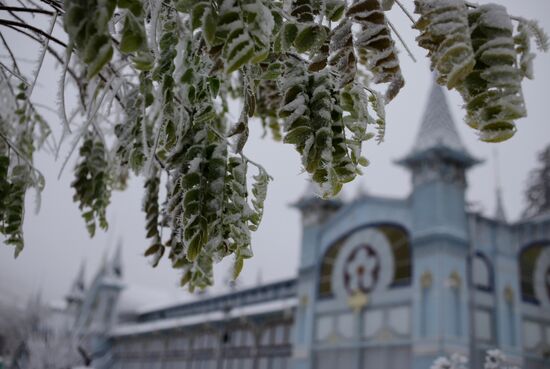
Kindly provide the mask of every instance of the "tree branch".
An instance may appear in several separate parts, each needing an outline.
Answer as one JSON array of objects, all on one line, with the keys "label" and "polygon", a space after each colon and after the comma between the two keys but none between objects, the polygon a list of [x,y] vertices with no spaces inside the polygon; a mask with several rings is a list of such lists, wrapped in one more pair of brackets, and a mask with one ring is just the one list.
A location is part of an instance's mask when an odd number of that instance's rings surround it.
[{"label": "tree branch", "polygon": [[64,47],[67,47],[67,44],[52,36],[40,29],[31,25],[25,23],[17,22],[5,19],[0,19],[0,25],[2,25],[7,26],[11,28],[15,27],[19,27],[23,28],[28,29],[43,36],[56,43]]},{"label": "tree branch", "polygon": [[56,13],[49,11],[41,9],[37,9],[21,7],[16,7],[6,6],[0,5],[0,10],[2,10],[12,12],[24,12],[38,14],[44,14],[52,16]]}]

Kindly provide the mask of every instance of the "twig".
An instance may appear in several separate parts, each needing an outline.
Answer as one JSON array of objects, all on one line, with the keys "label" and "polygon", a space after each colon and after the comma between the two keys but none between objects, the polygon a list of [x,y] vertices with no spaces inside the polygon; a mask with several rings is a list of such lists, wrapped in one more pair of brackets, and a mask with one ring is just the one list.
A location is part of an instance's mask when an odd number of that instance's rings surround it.
[{"label": "twig", "polygon": [[63,14],[64,12],[63,5],[60,3],[54,0],[39,0],[42,2],[46,4],[55,9],[58,13]]},{"label": "twig", "polygon": [[0,63],[0,67],[1,67],[9,73],[15,77],[26,85],[29,86],[29,84],[22,75],[18,74],[17,72],[13,71],[2,63],[1,61]]},{"label": "twig", "polygon": [[56,43],[64,47],[67,47],[67,44],[52,36],[42,30],[38,28],[25,23],[12,21],[10,20],[4,19],[0,19],[0,25],[8,26],[12,26],[9,28],[18,27],[28,29],[43,36]]},{"label": "twig", "polygon": [[6,137],[0,130],[0,136],[6,143],[16,154],[19,158],[23,160],[29,167],[39,174],[40,177],[44,178],[44,176],[41,171],[36,168],[28,158],[24,155],[17,149],[16,145],[11,142],[8,137]]},{"label": "twig", "polygon": [[270,180],[273,180],[273,178],[268,172],[265,168],[265,167],[258,163],[250,159],[245,155],[241,152],[240,154],[243,159],[247,162],[253,165],[260,170],[265,172],[266,176],[267,175]]},{"label": "twig", "polygon": [[14,54],[13,53],[7,42],[1,33],[0,34],[0,38],[5,46],[11,58],[14,68],[17,73],[21,74],[21,72]]},{"label": "twig", "polygon": [[394,0],[405,14],[411,21],[414,25],[416,23],[415,19],[413,17],[408,11],[401,3],[399,0]]},{"label": "twig", "polygon": [[33,13],[44,14],[53,16],[55,13],[53,12],[41,9],[36,9],[21,7],[16,7],[6,6],[0,5],[0,10],[2,10],[12,12],[24,12]]},{"label": "twig", "polygon": [[415,62],[417,62],[416,58],[414,56],[397,30],[389,20],[387,18],[387,22],[390,27],[400,41],[403,46],[411,59]]},{"label": "twig", "polygon": [[61,116],[65,129],[70,133],[72,133],[68,121],[66,112],[65,99],[65,86],[66,74],[69,67],[70,60],[72,53],[69,47],[66,51],[67,55],[63,66],[62,74],[60,78],[59,94],[60,110]]},{"label": "twig", "polygon": [[[50,39],[50,38],[46,36],[46,40],[44,42],[38,62],[37,68],[32,82],[27,93],[27,98],[30,102],[30,99],[37,81],[38,79],[39,74],[44,61],[45,56],[48,46]],[[57,17],[57,14],[54,14],[51,22],[49,31],[48,36],[50,36],[53,31]]]},{"label": "twig", "polygon": [[[68,155],[63,163],[58,175],[58,179],[60,178],[67,164],[79,141],[83,137],[91,123],[93,125],[94,129],[98,130],[93,121],[96,115],[102,104],[103,100],[109,91],[109,89],[105,89],[99,98],[93,111],[89,110],[87,116],[87,121],[82,127],[80,132],[76,138],[74,144],[70,150]],[[113,75],[107,83],[106,87],[110,87],[117,76]],[[98,84],[92,96],[96,96],[99,86]],[[126,63],[119,68],[123,68],[127,66]],[[103,138],[100,132],[97,132],[100,137]],[[116,91],[114,92],[116,97]],[[90,108],[91,110],[91,103]]]}]

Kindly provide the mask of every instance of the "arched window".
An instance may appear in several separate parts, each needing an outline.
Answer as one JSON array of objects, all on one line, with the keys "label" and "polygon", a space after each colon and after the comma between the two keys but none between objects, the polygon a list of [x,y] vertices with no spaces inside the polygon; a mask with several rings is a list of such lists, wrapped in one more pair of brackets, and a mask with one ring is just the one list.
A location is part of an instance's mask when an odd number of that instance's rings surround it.
[{"label": "arched window", "polygon": [[[393,255],[394,271],[391,284],[392,287],[410,285],[412,274],[412,265],[410,241],[408,233],[404,228],[398,225],[388,224],[375,225],[367,226],[362,229],[371,228],[383,234],[390,246]],[[332,275],[334,270],[335,263],[342,248],[351,235],[360,230],[355,230],[355,232],[346,235],[335,242],[327,249],[321,261],[319,280],[319,289],[318,287],[319,298],[329,298],[333,297]]]},{"label": "arched window", "polygon": [[472,267],[472,277],[475,287],[480,290],[485,291],[492,291],[493,287],[493,272],[491,264],[488,258],[483,252],[477,251],[473,258]]},{"label": "arched window", "polygon": [[[539,241],[531,244],[523,248],[519,256],[519,267],[520,275],[521,295],[523,301],[537,304],[541,303],[537,295],[535,279],[536,281],[537,264],[542,252],[547,248],[550,247],[550,241]],[[548,291],[548,296],[550,300],[550,291]]]}]

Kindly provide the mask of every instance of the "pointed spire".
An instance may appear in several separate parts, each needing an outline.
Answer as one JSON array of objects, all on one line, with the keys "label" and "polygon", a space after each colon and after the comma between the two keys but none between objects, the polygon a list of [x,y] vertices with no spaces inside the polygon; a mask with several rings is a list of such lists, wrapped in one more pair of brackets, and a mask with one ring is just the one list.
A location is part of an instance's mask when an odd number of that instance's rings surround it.
[{"label": "pointed spire", "polygon": [[504,223],[508,222],[507,221],[507,217],[505,212],[502,198],[501,189],[500,187],[497,187],[496,192],[496,199],[495,216],[494,214],[495,219]]},{"label": "pointed spire", "polygon": [[30,312],[35,312],[41,309],[42,307],[42,287],[41,287],[32,294],[27,302],[27,310]]},{"label": "pointed spire", "polygon": [[412,151],[418,152],[441,146],[460,152],[467,152],[461,140],[456,128],[443,88],[433,80],[431,89],[421,123]]},{"label": "pointed spire", "polygon": [[85,287],[85,264],[83,260],[75,279],[72,284],[66,299],[69,303],[73,301],[82,301],[84,297]]},{"label": "pointed spire", "polygon": [[496,147],[493,152],[494,160],[495,177],[496,203],[494,217],[497,220],[506,223],[507,219],[502,198],[502,190],[500,181],[498,152]]},{"label": "pointed spire", "polygon": [[426,153],[435,151],[455,161],[461,162],[466,168],[480,162],[468,152],[459,135],[449,107],[445,93],[443,89],[434,79],[432,85],[422,119],[420,127],[411,151],[406,157],[397,163],[407,166],[415,162],[424,158]]},{"label": "pointed spire", "polygon": [[116,250],[111,263],[113,273],[118,277],[122,277],[123,272],[122,251],[122,240],[119,240]]},{"label": "pointed spire", "polygon": [[367,197],[368,197],[369,193],[368,189],[364,186],[362,182],[359,182],[356,193],[354,199],[361,199]]}]

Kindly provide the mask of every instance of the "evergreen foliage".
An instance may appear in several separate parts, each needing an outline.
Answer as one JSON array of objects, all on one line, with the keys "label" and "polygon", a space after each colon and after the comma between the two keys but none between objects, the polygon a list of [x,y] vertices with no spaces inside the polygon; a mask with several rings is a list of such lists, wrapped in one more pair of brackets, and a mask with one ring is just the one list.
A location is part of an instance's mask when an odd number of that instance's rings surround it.
[{"label": "evergreen foliage", "polygon": [[[92,236],[98,227],[107,229],[107,209],[112,191],[124,189],[130,171],[145,178],[143,208],[150,245],[145,252],[155,267],[164,255],[182,274],[181,285],[188,284],[191,289],[212,284],[212,264],[233,255],[235,278],[246,260],[252,256],[251,233],[259,228],[270,177],[264,168],[246,156],[249,125],[259,120],[274,139],[294,146],[301,158],[302,167],[321,188],[323,198],[337,195],[345,183],[352,181],[369,162],[362,154],[363,143],[374,137],[382,143],[386,126],[385,106],[395,98],[404,85],[393,28],[387,13],[396,1],[364,0],[172,0],[156,1],[134,0],[40,0],[44,9],[37,9],[31,0],[21,0],[26,12],[48,15],[52,21],[47,32],[32,26],[12,11],[8,13],[29,36],[40,43],[39,63],[30,79],[22,75],[15,58],[0,70],[0,231],[19,253],[23,246],[22,228],[25,192],[32,186],[41,191],[44,179],[32,163],[35,150],[45,148],[56,153],[67,136],[74,139],[64,166],[78,146],[80,155],[74,173],[74,199],[82,211],[87,229]],[[541,50],[548,50],[548,38],[534,21],[509,16],[504,8],[494,4],[479,6],[460,0],[416,0],[418,44],[426,49],[439,83],[462,94],[465,102],[467,123],[479,132],[481,140],[495,142],[510,138],[516,130],[514,121],[526,114],[521,88],[522,78],[533,78],[531,42]],[[31,95],[46,54],[53,55],[62,65],[59,114],[64,125],[60,143],[52,136],[50,126],[38,114]],[[65,89],[68,80],[74,83],[79,97],[73,112],[66,112]],[[67,44],[55,37],[56,26],[62,26],[68,37]],[[61,44],[64,52],[55,51]]]}]

